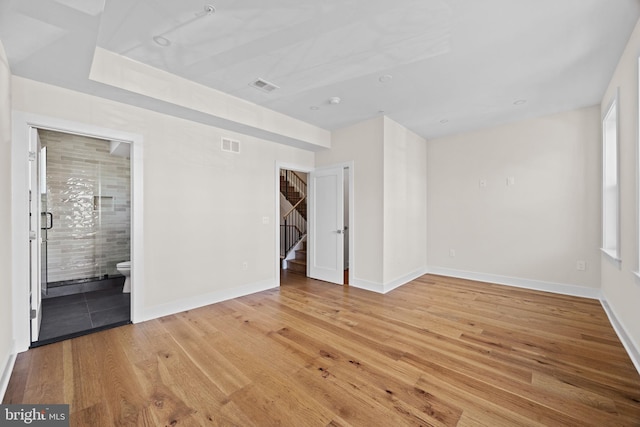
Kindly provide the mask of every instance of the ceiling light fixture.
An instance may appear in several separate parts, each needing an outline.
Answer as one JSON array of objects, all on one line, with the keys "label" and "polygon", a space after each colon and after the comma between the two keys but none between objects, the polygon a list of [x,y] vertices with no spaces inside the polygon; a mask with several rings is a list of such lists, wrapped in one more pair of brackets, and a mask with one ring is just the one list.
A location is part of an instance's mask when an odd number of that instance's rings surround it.
[{"label": "ceiling light fixture", "polygon": [[320,109],[320,107],[316,106],[310,106],[309,108],[310,110],[314,110],[315,111]]},{"label": "ceiling light fixture", "polygon": [[341,98],[336,96],[337,97],[333,97],[329,98],[329,103],[333,105],[336,105],[341,103]]},{"label": "ceiling light fixture", "polygon": [[171,45],[171,41],[168,39],[160,35],[158,35],[153,37],[153,41],[160,46],[165,47],[169,46]]},{"label": "ceiling light fixture", "polygon": [[385,74],[385,75],[380,76],[378,80],[382,83],[386,83],[392,80],[393,78],[393,76],[389,74]]},{"label": "ceiling light fixture", "polygon": [[440,120],[441,125],[442,124],[445,124],[449,122],[449,120],[447,119],[444,119]]},{"label": "ceiling light fixture", "polygon": [[520,99],[513,102],[514,105],[521,105],[526,103],[527,101],[528,100]]},{"label": "ceiling light fixture", "polygon": [[200,18],[214,14],[216,10],[214,6],[210,4],[204,6],[204,10],[200,12],[196,13],[194,17],[184,22],[177,25],[162,33],[153,36],[152,38],[155,43],[162,47],[167,47],[171,45],[171,40],[165,37],[168,34],[175,31],[180,28],[192,23]]}]

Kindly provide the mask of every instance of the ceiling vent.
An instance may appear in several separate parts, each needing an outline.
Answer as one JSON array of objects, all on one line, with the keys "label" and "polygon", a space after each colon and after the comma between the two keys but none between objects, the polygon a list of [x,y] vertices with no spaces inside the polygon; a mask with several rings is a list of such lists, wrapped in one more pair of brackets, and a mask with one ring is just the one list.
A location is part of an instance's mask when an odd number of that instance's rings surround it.
[{"label": "ceiling vent", "polygon": [[278,86],[263,79],[259,78],[254,81],[249,84],[249,85],[262,91],[268,93],[270,93],[279,88]]},{"label": "ceiling vent", "polygon": [[235,153],[239,153],[240,151],[240,142],[238,141],[223,137],[222,140],[222,151],[230,152]]}]

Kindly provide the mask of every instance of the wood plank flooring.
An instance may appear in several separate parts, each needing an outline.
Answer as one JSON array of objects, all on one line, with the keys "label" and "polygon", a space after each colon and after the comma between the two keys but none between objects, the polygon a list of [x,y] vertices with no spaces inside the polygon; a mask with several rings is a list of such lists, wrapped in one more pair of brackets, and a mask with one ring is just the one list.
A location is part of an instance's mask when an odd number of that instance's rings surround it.
[{"label": "wood plank flooring", "polygon": [[276,289],[139,324],[129,325],[30,350],[19,355],[3,403],[69,403],[72,426],[197,426],[202,425],[381,426],[640,426],[640,378],[597,301],[430,275],[426,275],[386,295],[338,286],[284,273],[282,287]]}]

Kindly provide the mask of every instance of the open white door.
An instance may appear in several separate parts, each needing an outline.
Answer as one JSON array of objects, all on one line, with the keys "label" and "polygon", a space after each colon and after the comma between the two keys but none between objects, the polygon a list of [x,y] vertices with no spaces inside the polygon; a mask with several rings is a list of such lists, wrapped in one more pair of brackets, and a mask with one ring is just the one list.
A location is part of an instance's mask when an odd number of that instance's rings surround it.
[{"label": "open white door", "polygon": [[32,127],[29,136],[30,143],[29,164],[29,237],[30,259],[30,302],[31,324],[31,343],[38,340],[42,316],[41,311],[42,294],[41,287],[42,276],[41,269],[41,247],[43,244],[41,232],[41,203],[40,180],[40,158],[41,146],[37,129]]},{"label": "open white door", "polygon": [[342,166],[317,170],[310,173],[308,186],[309,192],[308,260],[307,267],[307,275],[312,278],[343,285],[344,276],[344,261],[343,257],[344,245],[344,205],[343,190],[344,170]]}]

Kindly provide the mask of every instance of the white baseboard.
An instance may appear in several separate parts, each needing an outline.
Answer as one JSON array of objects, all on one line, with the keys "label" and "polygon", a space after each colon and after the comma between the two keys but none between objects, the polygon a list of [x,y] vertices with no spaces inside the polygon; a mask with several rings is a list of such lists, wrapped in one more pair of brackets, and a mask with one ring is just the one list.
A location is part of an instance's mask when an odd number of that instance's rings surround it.
[{"label": "white baseboard", "polygon": [[2,368],[2,374],[0,378],[0,402],[2,402],[4,398],[8,385],[15,363],[17,355],[15,348],[15,342],[12,341],[9,351],[3,358],[2,365],[0,365]]},{"label": "white baseboard", "polygon": [[352,277],[349,280],[349,286],[352,287],[383,294],[384,293],[384,287],[381,283],[373,282]]},{"label": "white baseboard", "polygon": [[600,299],[601,293],[600,288],[593,288],[582,286],[565,284],[512,277],[483,273],[472,272],[460,270],[438,267],[433,267],[429,266],[427,270],[429,274],[439,275],[492,283],[516,287],[555,293],[565,295],[575,296],[593,299]]},{"label": "white baseboard", "polygon": [[423,267],[415,271],[386,283],[373,282],[356,278],[350,278],[349,286],[378,293],[385,294],[427,273],[426,267]]},{"label": "white baseboard", "polygon": [[387,293],[422,276],[422,275],[427,274],[428,271],[426,267],[423,267],[413,272],[401,277],[394,280],[386,283],[382,286],[383,290],[382,294],[383,293]]},{"label": "white baseboard", "polygon": [[262,281],[240,286],[236,288],[217,291],[202,295],[186,298],[168,303],[155,306],[144,310],[140,317],[136,319],[136,323],[161,317],[193,309],[220,302],[279,287],[273,280]]},{"label": "white baseboard", "polygon": [[606,299],[603,296],[600,300],[602,306],[610,321],[610,322],[628,354],[638,373],[640,374],[640,351],[631,339],[623,325],[618,319],[613,310],[609,305]]}]

